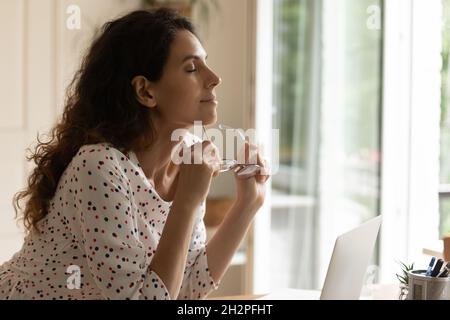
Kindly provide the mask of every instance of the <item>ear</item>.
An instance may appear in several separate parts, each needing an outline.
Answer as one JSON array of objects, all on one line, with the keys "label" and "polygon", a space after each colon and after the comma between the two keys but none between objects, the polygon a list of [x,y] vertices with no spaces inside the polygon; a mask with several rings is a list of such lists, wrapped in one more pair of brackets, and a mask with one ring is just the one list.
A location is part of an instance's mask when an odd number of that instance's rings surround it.
[{"label": "ear", "polygon": [[151,83],[143,76],[137,76],[132,79],[132,85],[135,91],[135,94],[137,99],[141,104],[150,108],[153,108],[157,106],[156,100],[151,88]]}]

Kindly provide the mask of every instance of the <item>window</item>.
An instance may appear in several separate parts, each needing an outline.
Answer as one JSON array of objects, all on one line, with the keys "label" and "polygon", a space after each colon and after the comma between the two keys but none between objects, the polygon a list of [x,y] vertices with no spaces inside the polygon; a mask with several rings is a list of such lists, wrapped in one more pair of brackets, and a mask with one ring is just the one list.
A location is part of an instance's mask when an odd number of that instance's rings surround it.
[{"label": "window", "polygon": [[441,77],[442,81],[441,86],[441,113],[440,124],[441,136],[440,147],[440,195],[439,199],[440,203],[440,237],[450,233],[450,111],[449,107],[450,95],[449,60],[450,50],[450,0],[443,0],[443,30],[442,53],[442,68]]},{"label": "window", "polygon": [[273,6],[273,102],[274,110],[273,125],[280,133],[279,170],[272,180],[271,241],[271,288],[286,287],[311,289],[319,288],[322,284],[336,236],[378,214],[380,189],[381,79],[382,34],[380,28],[369,28],[366,23],[368,18],[368,8],[375,6],[381,12],[382,1],[366,0],[275,0]]}]

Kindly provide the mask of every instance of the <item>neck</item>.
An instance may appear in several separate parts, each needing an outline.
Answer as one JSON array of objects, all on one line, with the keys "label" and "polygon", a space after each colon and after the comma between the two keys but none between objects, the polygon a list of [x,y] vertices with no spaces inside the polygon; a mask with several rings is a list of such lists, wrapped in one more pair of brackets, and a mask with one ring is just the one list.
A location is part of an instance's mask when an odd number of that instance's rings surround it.
[{"label": "neck", "polygon": [[[155,127],[157,134],[151,146],[145,149],[136,152],[137,157],[147,178],[151,181],[159,181],[172,172],[175,167],[171,160],[172,152],[179,148],[182,140],[185,136],[189,128],[182,128],[168,125],[162,126],[160,125]],[[178,141],[171,141],[172,133],[178,129],[186,129],[186,132],[179,134],[183,137],[176,137]]]}]

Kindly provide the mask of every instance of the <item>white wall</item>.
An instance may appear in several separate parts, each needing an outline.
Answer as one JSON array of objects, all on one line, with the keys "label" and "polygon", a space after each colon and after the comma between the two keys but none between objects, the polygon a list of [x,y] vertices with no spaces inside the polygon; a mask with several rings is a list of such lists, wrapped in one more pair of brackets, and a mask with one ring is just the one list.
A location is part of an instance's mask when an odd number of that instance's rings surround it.
[{"label": "white wall", "polygon": [[[70,79],[82,53],[92,35],[92,26],[105,19],[131,7],[137,1],[109,0],[96,0],[94,8],[91,1],[41,0],[0,0],[0,143],[2,150],[0,162],[0,263],[8,259],[21,247],[23,236],[20,225],[15,222],[12,200],[14,194],[25,187],[27,178],[33,165],[25,160],[25,149],[35,144],[37,133],[46,133],[53,125],[62,108],[64,89]],[[70,30],[66,28],[66,9],[69,4],[80,5],[83,21],[81,30]],[[86,21],[96,21],[90,24]]]},{"label": "white wall", "polygon": [[0,119],[0,143],[2,147],[2,155],[0,166],[0,262],[7,259],[21,247],[22,235],[14,220],[14,213],[11,200],[14,194],[25,185],[28,168],[25,161],[25,148],[29,146],[36,134],[37,130],[45,127],[53,121],[55,112],[54,103],[55,96],[54,61],[54,39],[53,35],[54,25],[54,9],[53,2],[49,0],[36,1],[16,0],[5,0],[0,2],[0,39],[2,55],[0,61]]}]

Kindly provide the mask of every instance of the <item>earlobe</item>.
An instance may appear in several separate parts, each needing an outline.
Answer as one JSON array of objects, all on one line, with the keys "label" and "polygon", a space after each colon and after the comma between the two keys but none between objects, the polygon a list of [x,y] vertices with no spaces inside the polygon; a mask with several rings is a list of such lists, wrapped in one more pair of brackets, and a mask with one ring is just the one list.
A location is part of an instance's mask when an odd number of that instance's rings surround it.
[{"label": "earlobe", "polygon": [[149,81],[143,76],[137,76],[133,78],[131,83],[134,89],[137,100],[143,105],[151,108],[156,107],[156,101],[153,94],[152,94]]}]

